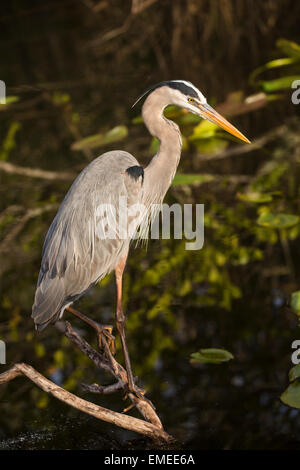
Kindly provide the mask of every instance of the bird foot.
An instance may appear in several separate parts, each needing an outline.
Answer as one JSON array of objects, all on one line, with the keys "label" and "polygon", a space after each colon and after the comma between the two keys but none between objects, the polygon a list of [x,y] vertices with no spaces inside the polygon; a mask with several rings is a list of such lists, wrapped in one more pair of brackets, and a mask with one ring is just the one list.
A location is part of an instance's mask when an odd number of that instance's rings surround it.
[{"label": "bird foot", "polygon": [[[127,384],[127,389],[126,391],[123,399],[125,400],[127,399],[129,394],[131,393],[141,400],[145,401],[150,404],[153,409],[154,409],[154,407],[151,401],[145,397],[146,392],[147,391],[143,389],[134,384],[134,385]],[[134,407],[137,404],[133,404],[123,410],[123,413],[125,413]],[[135,382],[138,378],[139,377],[135,377]]]},{"label": "bird foot", "polygon": [[98,342],[98,346],[101,351],[105,350],[105,346],[104,341],[106,341],[108,347],[111,351],[111,352],[114,356],[116,352],[115,342],[115,338],[112,334],[113,328],[111,325],[101,325],[97,323],[97,328],[96,326]]},{"label": "bird foot", "polygon": [[[124,398],[124,400],[127,399],[128,395],[131,393],[135,395],[135,397],[141,400],[146,401],[155,411],[155,408],[152,402],[144,396],[146,392],[146,391],[135,386],[134,389],[135,390],[129,390],[125,393]],[[138,403],[137,399],[136,401],[135,399],[134,403],[123,409],[123,413],[126,413],[136,406]]]}]

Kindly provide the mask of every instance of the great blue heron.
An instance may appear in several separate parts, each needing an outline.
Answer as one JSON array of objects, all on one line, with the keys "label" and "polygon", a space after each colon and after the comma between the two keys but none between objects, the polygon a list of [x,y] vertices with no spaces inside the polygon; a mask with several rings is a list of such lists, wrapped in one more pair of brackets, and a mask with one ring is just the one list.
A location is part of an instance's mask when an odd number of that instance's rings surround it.
[{"label": "great blue heron", "polygon": [[[124,151],[117,150],[105,153],[91,162],[76,178],[64,199],[50,227],[44,242],[42,260],[32,313],[37,330],[42,330],[50,323],[54,323],[61,318],[66,309],[104,334],[105,330],[92,320],[69,306],[107,274],[115,269],[117,294],[116,323],[121,339],[128,379],[129,390],[135,391],[135,387],[126,343],[124,326],[125,318],[122,308],[122,277],[132,236],[138,226],[146,226],[149,221],[147,210],[154,204],[161,204],[175,174],[180,159],[182,142],[179,127],[172,121],[165,118],[163,111],[170,104],[176,105],[217,124],[238,138],[249,143],[248,139],[210,106],[201,92],[192,83],[181,80],[160,82],[146,91],[136,102],[146,96],[142,109],[143,120],[150,133],[160,140],[159,150],[145,169],[141,167],[135,157]],[[99,231],[104,214],[99,214],[99,207],[116,207],[115,218],[120,219],[119,199],[124,197],[128,208],[139,201],[147,209],[142,218],[136,214],[133,221],[133,229],[127,237],[121,237],[118,231],[106,237],[100,236]],[[104,232],[109,230],[106,225]]]}]

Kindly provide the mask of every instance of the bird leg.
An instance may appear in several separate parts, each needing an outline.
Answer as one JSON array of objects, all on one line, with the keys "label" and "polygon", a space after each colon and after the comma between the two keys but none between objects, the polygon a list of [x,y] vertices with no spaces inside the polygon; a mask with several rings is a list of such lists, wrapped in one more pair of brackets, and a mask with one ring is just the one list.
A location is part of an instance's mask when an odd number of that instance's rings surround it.
[{"label": "bird leg", "polygon": [[122,278],[126,262],[127,254],[119,263],[115,269],[117,296],[116,320],[116,324],[121,340],[126,369],[128,382],[128,388],[130,392],[136,393],[136,388],[134,382],[128,350],[126,342],[125,331],[125,316],[123,312],[122,305]]},{"label": "bird leg", "polygon": [[96,322],[85,315],[69,306],[64,310],[66,310],[82,320],[93,328],[94,328],[97,334],[98,344],[99,349],[102,350],[104,349],[103,340],[102,338],[105,338],[109,347],[111,347],[112,353],[115,354],[115,339],[112,333],[113,327],[109,325],[102,325]]}]

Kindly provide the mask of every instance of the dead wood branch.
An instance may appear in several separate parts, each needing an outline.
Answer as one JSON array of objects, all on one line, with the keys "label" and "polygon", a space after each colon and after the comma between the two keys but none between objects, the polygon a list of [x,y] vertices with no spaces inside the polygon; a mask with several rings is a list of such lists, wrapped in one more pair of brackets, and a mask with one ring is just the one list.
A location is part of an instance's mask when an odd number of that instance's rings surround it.
[{"label": "dead wood branch", "polygon": [[[12,241],[16,238],[23,228],[26,223],[31,219],[39,216],[46,212],[58,209],[58,204],[46,204],[40,207],[29,209],[22,217],[18,217],[16,225],[12,228],[3,240],[0,245],[0,253],[2,254],[9,251]],[[0,272],[2,271],[0,267]]]},{"label": "dead wood branch", "polygon": [[81,386],[83,390],[90,393],[101,394],[109,394],[114,393],[119,390],[123,390],[124,386],[122,382],[117,382],[117,383],[110,385],[106,386],[102,386],[97,384],[94,384],[90,385],[82,383]]},{"label": "dead wood branch", "polygon": [[149,7],[157,1],[158,0],[132,0],[132,5],[131,10],[132,14],[138,14]]},{"label": "dead wood branch", "polygon": [[107,409],[78,397],[62,388],[46,378],[29,365],[24,363],[15,364],[15,365],[5,372],[0,375],[0,384],[6,383],[14,379],[19,376],[23,375],[27,377],[39,387],[47,393],[49,393],[61,401],[96,418],[128,430],[134,431],[155,440],[171,443],[174,439],[162,429],[148,422]]},{"label": "dead wood branch", "polygon": [[31,366],[24,363],[20,363],[16,364],[8,370],[0,375],[0,385],[8,382],[19,376],[24,375],[32,381],[43,390],[69,405],[101,420],[138,433],[160,442],[169,443],[174,442],[174,438],[165,432],[151,402],[144,397],[144,390],[137,387],[138,394],[128,392],[128,385],[127,374],[125,370],[114,358],[110,352],[105,338],[101,339],[104,346],[104,354],[100,353],[95,350],[71,327],[70,323],[66,322],[63,330],[62,325],[58,325],[58,329],[64,333],[68,339],[93,361],[95,365],[109,373],[116,379],[116,383],[106,386],[101,386],[97,384],[90,385],[82,384],[84,390],[93,393],[100,393],[104,394],[113,393],[119,390],[124,390],[133,404],[128,407],[126,411],[136,406],[146,420],[138,419],[124,414],[107,409],[85,400],[69,392],[46,378]]},{"label": "dead wood branch", "polygon": [[0,161],[0,170],[5,171],[6,173],[19,175],[24,176],[49,180],[73,180],[76,175],[72,173],[66,172],[60,172],[48,171],[37,168],[24,167],[7,162],[4,161]]},{"label": "dead wood branch", "polygon": [[[71,342],[75,345],[94,362],[97,367],[102,369],[111,374],[117,381],[117,383],[122,384],[122,387],[126,392],[128,388],[128,383],[126,370],[117,362],[110,352],[105,339],[103,340],[106,350],[107,357],[105,357],[90,346],[71,326],[69,322],[66,322],[65,334]],[[157,427],[162,429],[162,424],[155,411],[153,406],[149,400],[141,398],[132,393],[128,393],[128,397],[137,408],[146,420],[150,422]],[[142,389],[138,388],[138,390],[142,395],[146,392]]]}]

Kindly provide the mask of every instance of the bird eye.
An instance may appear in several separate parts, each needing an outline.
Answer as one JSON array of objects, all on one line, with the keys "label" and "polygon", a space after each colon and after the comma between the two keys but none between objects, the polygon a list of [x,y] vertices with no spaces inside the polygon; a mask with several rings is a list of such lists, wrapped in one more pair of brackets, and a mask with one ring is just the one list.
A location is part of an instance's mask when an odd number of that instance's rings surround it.
[{"label": "bird eye", "polygon": [[188,98],[189,103],[190,102],[194,102],[195,100],[192,98]]}]

